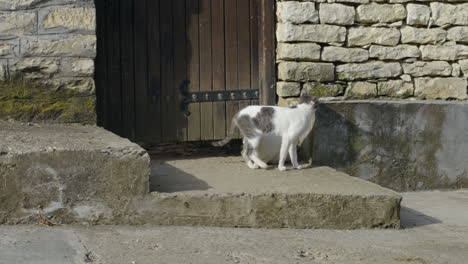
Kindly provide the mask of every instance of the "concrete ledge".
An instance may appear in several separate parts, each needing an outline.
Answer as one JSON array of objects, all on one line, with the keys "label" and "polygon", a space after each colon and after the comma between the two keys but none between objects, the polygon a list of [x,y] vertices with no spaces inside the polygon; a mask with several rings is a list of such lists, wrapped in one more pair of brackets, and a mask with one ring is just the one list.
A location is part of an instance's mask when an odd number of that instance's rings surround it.
[{"label": "concrete ledge", "polygon": [[275,169],[269,170],[251,170],[237,157],[226,157],[222,158],[203,158],[153,162],[152,186],[155,192],[143,202],[137,201],[133,206],[136,210],[128,215],[134,215],[134,224],[151,223],[161,225],[181,225],[276,228],[314,228],[347,229],[370,228],[398,228],[400,223],[399,213],[401,196],[395,192],[366,181],[352,177],[330,168],[323,167],[283,173]]},{"label": "concrete ledge", "polygon": [[149,156],[144,150],[132,143],[100,128],[76,126],[40,125],[29,126],[24,124],[0,121],[0,189],[0,223],[20,223],[35,222],[34,218],[46,215],[63,223],[83,221],[95,221],[101,217],[113,218],[119,207],[135,196],[148,194],[149,190]]},{"label": "concrete ledge", "polygon": [[444,188],[468,188],[468,102],[426,101],[346,101],[323,103],[319,110],[311,144],[303,148],[312,156],[314,165],[333,167],[352,175],[398,191],[421,190]]}]

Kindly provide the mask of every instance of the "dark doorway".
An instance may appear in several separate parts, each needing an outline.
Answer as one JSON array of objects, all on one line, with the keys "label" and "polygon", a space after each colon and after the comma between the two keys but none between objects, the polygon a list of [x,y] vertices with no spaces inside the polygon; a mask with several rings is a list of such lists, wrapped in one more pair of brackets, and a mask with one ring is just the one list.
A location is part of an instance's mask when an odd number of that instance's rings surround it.
[{"label": "dark doorway", "polygon": [[249,89],[259,89],[261,104],[275,104],[275,41],[274,37],[275,23],[274,0],[96,0],[98,32],[98,56],[96,60],[96,79],[98,103],[98,121],[101,126],[120,135],[134,140],[154,143],[191,141],[219,139],[225,137],[232,116],[241,108],[250,104],[258,104],[260,100],[246,100],[194,103],[189,105],[190,116],[186,117],[179,107],[183,97],[178,89],[185,80],[190,81],[189,92]]}]

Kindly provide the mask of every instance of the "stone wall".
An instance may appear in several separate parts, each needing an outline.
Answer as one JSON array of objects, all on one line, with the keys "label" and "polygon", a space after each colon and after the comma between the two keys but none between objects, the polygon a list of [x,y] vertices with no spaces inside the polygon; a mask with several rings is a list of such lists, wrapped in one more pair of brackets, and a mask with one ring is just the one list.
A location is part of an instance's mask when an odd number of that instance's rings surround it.
[{"label": "stone wall", "polygon": [[96,37],[95,33],[96,23],[94,3],[92,0],[0,0],[0,118],[7,119],[19,119],[23,121],[45,121],[95,123],[95,86],[93,78],[94,70],[94,58],[96,54]]},{"label": "stone wall", "polygon": [[442,0],[438,1],[420,0],[327,0],[290,1],[278,0],[277,5],[277,46],[278,77],[277,90],[280,105],[293,104],[302,90],[316,95],[341,99],[395,98],[400,99],[452,99],[467,100],[468,54],[468,0]]}]

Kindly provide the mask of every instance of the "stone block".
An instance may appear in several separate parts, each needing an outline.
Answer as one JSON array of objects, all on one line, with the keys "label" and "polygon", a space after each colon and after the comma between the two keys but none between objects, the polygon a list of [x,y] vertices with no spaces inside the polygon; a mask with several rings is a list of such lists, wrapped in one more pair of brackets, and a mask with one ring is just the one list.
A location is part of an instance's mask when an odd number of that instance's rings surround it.
[{"label": "stone block", "polygon": [[373,98],[377,96],[377,85],[376,83],[364,82],[353,82],[349,83],[348,88],[346,92],[346,98],[355,99],[364,99]]},{"label": "stone block", "polygon": [[429,19],[430,19],[431,11],[429,7],[425,5],[417,4],[409,4],[406,6],[407,10],[407,19],[406,21],[408,25],[421,25],[425,26],[428,25]]},{"label": "stone block", "polygon": [[336,4],[320,3],[320,12],[319,14],[320,18],[320,22],[323,24],[348,25],[354,24],[355,15],[355,11],[354,7],[341,4]]},{"label": "stone block", "polygon": [[294,82],[278,82],[276,87],[277,89],[277,95],[283,97],[290,97],[299,96],[299,95],[301,91],[301,87],[300,83]]},{"label": "stone block", "polygon": [[7,40],[0,40],[0,58],[11,58],[19,56],[19,39],[11,39]]},{"label": "stone block", "polygon": [[367,61],[369,57],[369,53],[367,50],[359,48],[353,48],[333,47],[324,47],[323,50],[322,55],[322,59],[323,61],[327,61],[336,62],[334,61],[343,62],[360,62]]},{"label": "stone block", "polygon": [[459,61],[460,69],[463,74],[468,77],[468,59],[464,59],[466,60],[461,60]]},{"label": "stone block", "polygon": [[45,36],[27,37],[22,40],[21,45],[21,56],[58,56],[83,57],[94,58],[96,55],[96,36],[92,35],[53,35],[51,36]]},{"label": "stone block", "polygon": [[393,46],[397,45],[400,40],[400,30],[393,28],[360,27],[358,28],[350,28],[348,35],[348,46],[363,46],[371,44],[376,44],[389,46]]},{"label": "stone block", "polygon": [[448,78],[415,78],[415,96],[422,99],[467,99],[467,91],[468,83],[466,78],[461,78],[452,77]]},{"label": "stone block", "polygon": [[296,43],[292,44],[288,43],[278,43],[277,54],[277,59],[282,60],[292,60],[311,61],[315,61],[320,60],[320,54],[321,48],[319,45],[312,43]]},{"label": "stone block", "polygon": [[452,72],[451,76],[454,77],[459,77],[461,74],[461,68],[460,64],[456,63],[453,63],[452,66]]},{"label": "stone block", "polygon": [[30,79],[46,79],[54,77],[59,71],[60,65],[58,58],[53,58],[33,57],[35,58],[30,58],[12,59],[10,62],[10,75],[19,74],[23,77]]},{"label": "stone block", "polygon": [[19,36],[27,34],[32,34],[37,32],[37,24],[36,26],[37,18],[36,13],[31,11],[26,11],[22,12],[0,12],[0,39],[10,38],[13,36]]},{"label": "stone block", "polygon": [[94,61],[93,59],[83,58],[63,58],[61,61],[61,68],[60,73],[59,75],[63,77],[92,77],[94,74]]},{"label": "stone block", "polygon": [[96,12],[94,7],[90,6],[75,6],[58,6],[46,7],[39,10],[39,33],[66,33],[77,32],[91,34],[95,32],[96,26]]},{"label": "stone block", "polygon": [[370,56],[372,58],[377,58],[380,60],[398,60],[408,58],[418,58],[421,56],[421,52],[417,46],[407,45],[400,45],[392,47],[384,46],[372,45],[369,50]]},{"label": "stone block", "polygon": [[371,62],[362,63],[358,64],[354,63],[340,65],[336,66],[337,79],[342,80],[348,80],[371,79],[386,78],[397,77],[401,75],[402,69],[399,63],[389,63],[378,61],[373,61]]},{"label": "stone block", "polygon": [[468,58],[468,46],[462,45],[429,45],[425,46],[420,47],[422,54],[422,59],[427,60],[447,60],[451,61],[461,59]]},{"label": "stone block", "polygon": [[468,26],[457,26],[459,27],[455,27],[451,28],[448,30],[447,39],[453,41],[464,43],[468,43]]},{"label": "stone block", "polygon": [[302,82],[313,81],[330,81],[334,80],[334,65],[331,63],[324,63],[302,62],[280,62],[278,66],[278,76],[280,80],[289,81],[298,81]]},{"label": "stone block", "polygon": [[312,23],[319,23],[319,16],[318,12],[315,8],[315,4],[310,2],[287,1],[289,2],[277,2],[277,15],[279,22],[287,23],[300,24],[307,22]]},{"label": "stone block", "polygon": [[54,90],[58,90],[60,89],[64,90],[68,90],[76,92],[83,94],[92,95],[95,93],[95,83],[93,78],[87,78],[81,77],[83,78],[68,78],[46,79],[41,79],[37,80],[37,83]]},{"label": "stone block", "polygon": [[414,77],[431,76],[450,76],[452,72],[452,66],[448,62],[444,61],[434,61],[428,62],[422,61],[418,61],[413,63],[403,63],[402,65],[404,73],[409,74]]},{"label": "stone block", "polygon": [[383,82],[379,82],[377,87],[379,96],[386,96],[398,98],[407,98],[413,96],[414,92],[414,87],[412,83],[404,81],[405,80],[388,80],[390,81]]},{"label": "stone block", "polygon": [[326,83],[312,82],[308,82],[303,85],[303,91],[311,95],[313,95],[321,97],[333,97],[341,95],[343,95],[345,89],[343,85],[339,84]]},{"label": "stone block", "polygon": [[277,27],[277,40],[280,42],[292,42],[303,41],[323,43],[338,42],[344,42],[346,39],[346,28],[338,26],[328,25],[311,25],[307,24],[301,25],[295,25],[288,23],[280,23]]},{"label": "stone block", "polygon": [[401,29],[401,39],[402,43],[426,44],[435,44],[444,42],[447,36],[447,32],[445,30],[438,28],[429,29],[421,28],[416,28],[407,26]]},{"label": "stone block", "polygon": [[435,2],[430,4],[432,15],[433,24],[438,26],[442,26],[447,24],[456,25],[468,25],[468,3],[461,4],[455,5]]},{"label": "stone block", "polygon": [[393,22],[400,21],[406,18],[406,10],[404,6],[400,4],[383,4],[372,3],[368,4],[357,6],[356,13],[356,21],[363,23],[389,23]]}]

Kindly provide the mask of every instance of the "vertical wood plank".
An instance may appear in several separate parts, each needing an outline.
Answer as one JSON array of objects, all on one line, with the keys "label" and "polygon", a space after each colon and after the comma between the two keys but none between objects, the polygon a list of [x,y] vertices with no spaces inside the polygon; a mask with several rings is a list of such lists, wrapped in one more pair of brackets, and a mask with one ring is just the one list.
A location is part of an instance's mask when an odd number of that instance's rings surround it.
[{"label": "vertical wood plank", "polygon": [[276,91],[275,87],[276,77],[275,58],[276,56],[275,51],[276,47],[275,38],[275,0],[260,0],[259,19],[260,19],[259,24],[259,74],[260,102],[261,104],[270,105],[276,104]]},{"label": "vertical wood plank", "polygon": [[[212,49],[211,6],[211,0],[201,0],[200,2],[201,6],[199,16],[200,51],[200,91],[211,91],[212,89]],[[205,102],[201,104],[201,140],[209,140],[213,139],[213,102]]]},{"label": "vertical wood plank", "polygon": [[[199,31],[199,0],[186,0],[186,24],[188,38],[186,43],[188,63],[188,78],[190,82],[189,91],[192,92],[198,92],[200,89],[200,66]],[[188,118],[188,141],[196,141],[201,140],[200,111],[200,103],[191,103],[187,109],[192,113]]]},{"label": "vertical wood plank", "polygon": [[147,22],[147,43],[148,77],[147,98],[146,100],[148,104],[148,112],[142,113],[145,124],[142,125],[142,129],[146,129],[148,133],[146,139],[154,143],[162,142],[162,116],[161,112],[162,108],[161,106],[162,102],[161,97],[161,61],[160,52],[161,48],[160,33],[160,24],[159,20],[160,14],[160,0],[147,0],[146,10],[147,9],[146,15],[148,19]]},{"label": "vertical wood plank", "polygon": [[121,32],[120,36],[121,48],[121,66],[122,98],[122,108],[123,130],[123,136],[128,138],[134,140],[135,136],[135,108],[134,63],[134,40],[133,23],[134,25],[133,16],[133,0],[120,0],[120,24]]},{"label": "vertical wood plank", "polygon": [[108,125],[107,129],[119,135],[123,135],[122,122],[122,106],[121,85],[121,81],[120,40],[120,2],[113,0],[107,0],[106,14],[107,26],[107,37],[108,43],[107,52],[108,80],[107,78],[108,92],[106,100],[109,104],[109,108],[113,111],[107,111],[104,119],[108,120]]},{"label": "vertical wood plank", "polygon": [[136,0],[134,3],[134,52],[135,56],[134,60],[135,66],[135,125],[136,141],[150,141],[152,132],[149,126],[149,122],[145,122],[150,115],[151,116],[149,107],[148,78],[148,60],[147,37],[148,32],[147,27],[148,22],[146,13],[147,11],[146,0]]},{"label": "vertical wood plank", "polygon": [[[250,40],[251,46],[250,44],[251,56],[251,89],[260,89],[259,85],[258,70],[259,72],[258,66],[259,68],[258,59],[258,44],[259,40],[258,35],[258,14],[259,16],[258,9],[258,0],[250,0]],[[259,105],[259,100],[251,100],[251,104],[255,105]]]},{"label": "vertical wood plank", "polygon": [[[251,89],[251,54],[250,25],[250,5],[249,0],[237,0],[238,28],[238,56],[239,85],[239,89]],[[239,103],[239,110],[243,109],[250,104],[250,100],[240,100]]]},{"label": "vertical wood plank", "polygon": [[107,48],[106,19],[106,0],[96,0],[97,26],[97,56],[95,62],[96,73],[95,74],[97,103],[96,107],[97,115],[97,122],[98,126],[104,127],[108,127],[108,121],[105,117],[108,110],[109,106],[107,102],[107,91],[108,87],[107,82],[107,63],[106,52]]},{"label": "vertical wood plank", "polygon": [[[224,0],[212,0],[212,42],[213,80],[213,90],[225,90],[225,62],[224,21]],[[213,102],[213,119],[214,139],[223,139],[226,135],[227,124],[226,119],[226,102]]]},{"label": "vertical wood plank", "polygon": [[161,60],[161,81],[162,125],[162,142],[171,142],[176,140],[176,122],[174,117],[175,111],[173,104],[175,100],[174,99],[174,28],[172,16],[174,15],[172,1],[163,1],[160,2],[160,22]]},{"label": "vertical wood plank", "polygon": [[[226,0],[225,5],[225,42],[226,82],[226,90],[235,90],[239,89],[238,68],[238,38],[237,34],[238,30],[237,13],[237,1]],[[239,111],[239,103],[235,101],[226,101],[226,120],[231,120],[235,114]],[[236,136],[238,137],[238,132],[236,132]]]},{"label": "vertical wood plank", "polygon": [[174,79],[173,96],[174,100],[171,106],[175,108],[174,115],[176,130],[176,141],[187,141],[187,119],[183,112],[180,109],[180,103],[183,98],[179,90],[181,85],[184,80],[187,80],[187,55],[186,44],[187,40],[186,21],[185,15],[186,9],[185,0],[173,0],[173,7],[174,13],[173,17],[174,29]]}]

